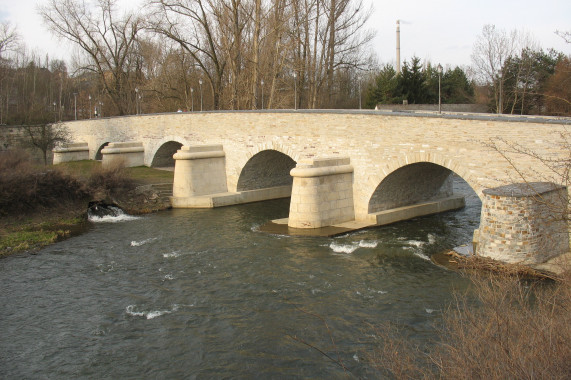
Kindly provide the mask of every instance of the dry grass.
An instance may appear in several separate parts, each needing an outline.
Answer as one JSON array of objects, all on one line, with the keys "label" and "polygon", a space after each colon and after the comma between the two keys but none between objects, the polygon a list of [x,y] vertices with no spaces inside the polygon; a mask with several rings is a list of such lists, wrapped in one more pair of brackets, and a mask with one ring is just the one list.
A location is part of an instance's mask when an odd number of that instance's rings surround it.
[{"label": "dry grass", "polygon": [[128,192],[134,189],[136,185],[135,182],[128,173],[123,162],[119,160],[115,160],[111,165],[104,167],[100,166],[93,168],[87,181],[87,185],[93,195],[94,194],[98,198],[111,196],[112,197]]},{"label": "dry grass", "polygon": [[394,327],[384,325],[375,329],[381,343],[369,357],[374,366],[380,371],[398,379],[434,378],[455,379],[567,379],[571,377],[571,276],[567,275],[558,282],[525,282],[514,275],[471,275],[473,286],[469,294],[456,294],[455,301],[444,313],[439,342],[428,353],[410,345]]}]

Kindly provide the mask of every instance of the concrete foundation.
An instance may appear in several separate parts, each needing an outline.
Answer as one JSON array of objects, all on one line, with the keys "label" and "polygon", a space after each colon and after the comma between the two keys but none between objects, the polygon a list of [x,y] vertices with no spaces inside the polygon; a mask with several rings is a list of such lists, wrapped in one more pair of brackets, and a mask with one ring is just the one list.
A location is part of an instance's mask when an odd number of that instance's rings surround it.
[{"label": "concrete foundation", "polygon": [[314,159],[309,162],[298,164],[290,173],[293,178],[293,184],[289,215],[288,226],[294,228],[318,228],[354,220],[355,218],[353,195],[353,168],[350,164],[350,158],[332,158],[330,159]]},{"label": "concrete foundation", "polygon": [[144,150],[142,142],[113,142],[108,144],[105,148],[101,150],[102,156],[102,166],[105,167],[119,161],[123,162],[125,167],[129,167],[144,166]]},{"label": "concrete foundation", "polygon": [[366,220],[353,220],[313,229],[288,227],[289,218],[273,220],[268,225],[262,226],[262,231],[266,232],[283,234],[301,236],[334,236],[351,232],[367,228],[386,225],[415,218],[458,209],[465,207],[465,201],[463,196],[455,196],[448,198],[411,205],[383,211],[377,213],[369,214]]},{"label": "concrete foundation", "polygon": [[89,148],[87,142],[79,142],[77,143],[70,143],[64,144],[60,147],[53,149],[53,164],[55,165],[66,162],[85,160],[89,160]]},{"label": "concrete foundation", "polygon": [[508,263],[533,264],[542,263],[554,257],[562,255],[569,251],[569,238],[566,220],[567,204],[567,191],[565,187],[545,182],[532,182],[509,185],[483,191],[483,198],[480,228],[474,234],[475,254]]},{"label": "concrete foundation", "polygon": [[290,197],[291,193],[291,186],[276,187],[238,192],[229,192],[197,196],[183,197],[171,197],[171,203],[173,208],[212,208],[233,205],[256,202],[267,200],[285,198]]},{"label": "concrete foundation", "polygon": [[367,219],[375,225],[380,226],[390,224],[423,216],[427,216],[452,210],[462,209],[465,205],[465,200],[463,196],[453,196],[442,199],[436,200],[385,210],[375,213],[369,214]]}]

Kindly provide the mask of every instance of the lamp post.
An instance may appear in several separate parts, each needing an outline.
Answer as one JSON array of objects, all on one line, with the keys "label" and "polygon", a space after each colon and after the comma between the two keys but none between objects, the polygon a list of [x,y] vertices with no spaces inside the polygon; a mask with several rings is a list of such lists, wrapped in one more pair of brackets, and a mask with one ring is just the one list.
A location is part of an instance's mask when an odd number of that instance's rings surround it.
[{"label": "lamp post", "polygon": [[91,99],[92,99],[91,95],[88,96],[89,102],[89,109],[88,113],[89,115],[89,119],[91,119]]},{"label": "lamp post", "polygon": [[265,80],[261,79],[261,89],[262,99],[261,108],[263,111],[264,107],[264,81]]},{"label": "lamp post", "polygon": [[358,83],[359,99],[359,110],[363,109],[362,108],[361,90],[361,78],[362,77],[358,76]]},{"label": "lamp post", "polygon": [[99,116],[100,118],[103,117],[103,102],[99,101],[100,108],[99,111]]},{"label": "lamp post", "polygon": [[57,105],[55,101],[53,102],[54,116],[54,124],[57,120],[57,112],[56,105]]},{"label": "lamp post", "polygon": [[200,95],[200,110],[203,111],[203,95],[202,86],[203,82],[202,79],[199,79]]},{"label": "lamp post", "polygon": [[190,90],[191,92],[191,112],[195,111],[194,110],[194,98],[193,94],[194,90],[191,86]]},{"label": "lamp post", "polygon": [[438,77],[438,111],[440,115],[441,113],[441,77],[443,69],[440,63],[437,67]]},{"label": "lamp post", "polygon": [[293,75],[294,79],[294,110],[297,110],[297,73],[294,71]]},{"label": "lamp post", "polygon": [[74,97],[74,112],[75,120],[77,120],[77,93],[73,93]]},{"label": "lamp post", "polygon": [[138,87],[135,88],[136,98],[136,113],[138,116],[139,112],[139,98],[138,91],[139,91]]}]

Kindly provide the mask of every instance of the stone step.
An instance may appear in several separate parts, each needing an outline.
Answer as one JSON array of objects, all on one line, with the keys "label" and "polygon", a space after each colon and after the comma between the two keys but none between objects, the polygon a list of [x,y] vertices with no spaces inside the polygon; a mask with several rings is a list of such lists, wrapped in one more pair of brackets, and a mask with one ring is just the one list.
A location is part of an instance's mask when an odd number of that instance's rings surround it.
[{"label": "stone step", "polygon": [[171,183],[163,183],[161,184],[153,184],[152,186],[154,190],[158,193],[161,198],[167,199],[173,196],[173,184]]}]

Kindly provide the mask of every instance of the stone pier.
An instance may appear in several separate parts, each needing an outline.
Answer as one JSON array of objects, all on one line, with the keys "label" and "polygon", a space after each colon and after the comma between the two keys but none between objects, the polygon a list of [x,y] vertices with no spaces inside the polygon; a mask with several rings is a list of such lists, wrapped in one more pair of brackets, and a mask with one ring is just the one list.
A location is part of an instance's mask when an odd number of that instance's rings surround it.
[{"label": "stone pier", "polygon": [[105,148],[101,150],[102,156],[102,166],[105,167],[110,165],[115,162],[122,161],[125,167],[129,167],[144,166],[144,148],[142,142],[110,142]]},{"label": "stone pier", "polygon": [[53,164],[56,165],[65,162],[84,160],[89,160],[89,148],[87,142],[78,142],[76,143],[68,143],[54,149],[53,150]]},{"label": "stone pier", "polygon": [[222,145],[206,145],[202,146],[183,146],[173,157],[175,160],[175,166],[173,190],[173,197],[175,202],[179,202],[181,199],[186,198],[210,194],[223,193],[227,192],[227,187],[225,165],[225,155]]},{"label": "stone pier", "polygon": [[355,220],[353,193],[353,168],[350,164],[350,158],[326,158],[324,159],[315,159],[307,163],[299,163],[290,173],[293,178],[293,184],[289,215],[288,226],[294,228],[319,228]]}]

